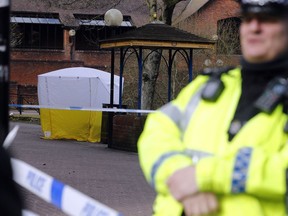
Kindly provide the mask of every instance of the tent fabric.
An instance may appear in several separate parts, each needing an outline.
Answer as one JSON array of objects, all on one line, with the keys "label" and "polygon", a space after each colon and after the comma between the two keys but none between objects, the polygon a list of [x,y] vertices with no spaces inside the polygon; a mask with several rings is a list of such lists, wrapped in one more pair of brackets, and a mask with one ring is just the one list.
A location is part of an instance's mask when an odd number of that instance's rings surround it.
[{"label": "tent fabric", "polygon": [[41,124],[45,139],[70,139],[80,141],[96,142],[100,142],[101,134],[102,112],[97,112],[76,110],[72,110],[40,109],[41,120]]},{"label": "tent fabric", "polygon": [[[45,139],[73,139],[79,141],[100,142],[101,134],[102,112],[89,111],[73,110],[73,107],[96,108],[102,108],[104,104],[108,104],[110,101],[110,73],[92,68],[78,67],[73,68],[67,68],[39,75],[38,76],[38,93],[39,105],[48,107],[50,108],[40,109],[41,126]],[[114,103],[119,104],[119,76],[114,75]]]}]

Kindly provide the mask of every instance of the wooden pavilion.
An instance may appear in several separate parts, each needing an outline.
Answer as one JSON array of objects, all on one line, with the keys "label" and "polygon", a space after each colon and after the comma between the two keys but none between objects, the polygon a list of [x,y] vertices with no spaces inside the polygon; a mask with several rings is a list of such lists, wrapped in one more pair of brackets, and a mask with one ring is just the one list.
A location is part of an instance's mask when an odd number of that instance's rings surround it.
[{"label": "wooden pavilion", "polygon": [[[158,49],[166,49],[169,53],[169,58],[167,62],[168,68],[168,100],[171,100],[171,81],[172,65],[176,54],[179,53],[184,57],[187,63],[189,76],[189,82],[192,81],[193,67],[193,49],[214,49],[215,42],[189,33],[168,25],[158,22],[153,22],[130,31],[118,36],[100,42],[101,49],[111,49],[111,83],[114,83],[114,73],[115,53],[115,49],[120,49],[120,95],[119,102],[121,108],[122,102],[122,80],[126,56],[129,49],[133,49],[137,57],[139,70],[138,83],[138,109],[141,109],[142,81],[143,61],[143,49],[148,49],[152,50],[151,53]],[[111,89],[110,105],[113,106],[113,89]]]}]

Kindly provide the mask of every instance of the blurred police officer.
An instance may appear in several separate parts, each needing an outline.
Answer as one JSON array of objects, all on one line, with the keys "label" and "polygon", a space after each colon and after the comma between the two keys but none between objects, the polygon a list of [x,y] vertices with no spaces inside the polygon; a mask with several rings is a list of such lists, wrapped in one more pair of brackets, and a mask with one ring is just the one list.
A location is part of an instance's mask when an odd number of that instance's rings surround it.
[{"label": "blurred police officer", "polygon": [[157,195],[154,205],[154,215],[164,216],[196,215],[245,216],[279,216],[285,215],[285,201],[287,186],[286,172],[288,165],[288,148],[287,143],[288,137],[287,98],[288,56],[288,0],[240,0],[243,19],[240,29],[240,35],[243,57],[241,61],[241,67],[232,69],[207,69],[182,91],[177,98],[154,113],[148,116],[144,130],[139,140],[138,144],[140,163],[146,178],[156,191]]},{"label": "blurred police officer", "polygon": [[9,129],[9,122],[8,113],[9,109],[8,105],[9,97],[9,72],[8,68],[9,62],[9,39],[10,7],[10,0],[0,0],[0,215],[7,216],[20,216],[22,213],[22,202],[16,185],[13,179],[13,174],[11,164],[10,157],[8,153],[2,146]]}]

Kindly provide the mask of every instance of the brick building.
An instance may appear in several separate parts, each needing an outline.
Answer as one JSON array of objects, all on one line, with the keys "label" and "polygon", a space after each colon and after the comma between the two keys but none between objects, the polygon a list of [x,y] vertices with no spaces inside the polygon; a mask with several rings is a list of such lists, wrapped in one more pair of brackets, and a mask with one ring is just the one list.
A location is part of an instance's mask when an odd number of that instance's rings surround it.
[{"label": "brick building", "polygon": [[[37,75],[62,68],[84,66],[110,71],[110,51],[99,50],[98,41],[116,34],[120,34],[133,28],[143,26],[149,22],[149,12],[145,1],[123,0],[114,5],[115,0],[96,1],[82,0],[77,1],[72,5],[68,1],[44,0],[13,0],[12,5],[11,24],[17,39],[11,50],[11,98],[16,104],[17,98],[12,96],[18,94],[36,94]],[[194,67],[197,71],[206,66],[220,63],[229,64],[235,64],[239,58],[239,39],[237,33],[240,21],[238,12],[239,8],[235,0],[193,0],[189,2],[183,1],[176,5],[174,16],[174,26],[189,32],[209,39],[218,40],[217,50],[213,53],[196,52],[194,56]],[[104,13],[112,7],[118,9],[123,13],[124,17],[121,27],[109,27],[104,24]],[[132,125],[126,125],[127,119],[119,115],[114,127],[118,126],[130,134],[131,130],[130,126],[135,130],[132,135],[138,136],[143,126],[143,119],[139,120],[141,124],[134,119]],[[118,133],[119,142],[125,143],[125,148],[118,144],[119,148],[136,150],[135,143],[138,137],[131,137],[122,141],[120,136],[124,131]],[[236,33],[236,42],[230,50],[222,50],[223,44],[229,44],[230,34]],[[130,71],[137,71],[131,67],[137,67],[137,63],[129,62]],[[130,76],[135,80],[135,76],[131,72]],[[229,58],[222,58],[229,53]],[[74,29],[77,35],[72,35]],[[123,125],[127,126],[127,131]]]},{"label": "brick building", "polygon": [[[46,72],[67,67],[80,66],[85,66],[110,71],[110,55],[109,51],[100,51],[98,46],[97,41],[108,38],[113,34],[120,34],[133,28],[149,23],[148,10],[146,2],[138,1],[124,0],[114,6],[124,14],[124,21],[121,26],[116,28],[105,26],[104,17],[105,12],[113,6],[114,0],[105,0],[106,4],[89,0],[78,1],[72,5],[67,3],[67,1],[39,0],[32,1],[28,0],[14,0],[12,3],[12,11],[11,20],[15,34],[19,38],[11,51],[11,80],[14,84],[29,85],[37,85],[37,75]],[[238,12],[238,6],[235,0],[214,0],[206,1],[193,0],[186,6],[187,2],[180,2],[175,10],[173,17],[175,18],[174,25],[191,33],[210,39],[221,39],[221,26],[233,24],[237,27],[239,23]],[[195,58],[195,66],[198,70],[203,64],[203,60]],[[73,29],[77,31],[75,36],[69,36],[69,31]],[[215,53],[218,54],[227,54],[225,53]],[[231,54],[240,54],[236,52]]]},{"label": "brick building", "polygon": [[[236,0],[194,0],[190,2],[183,12],[181,16],[176,17],[173,24],[179,28],[187,31],[194,34],[214,40],[217,40],[217,47],[216,52],[208,56],[208,58],[211,62],[209,63],[216,66],[218,60],[221,64],[228,65],[234,65],[238,63],[240,53],[239,29],[240,21],[240,8]],[[198,60],[203,63],[205,60],[205,56],[203,60]]]},{"label": "brick building", "polygon": [[[208,0],[204,1],[200,1],[203,3],[200,5],[195,5],[195,9],[193,3],[189,8],[185,9],[194,12],[191,14],[189,14],[178,17],[175,19],[174,24],[175,25],[182,29],[187,30],[192,33],[212,39],[216,35],[218,34],[219,21],[231,18],[240,18],[239,10],[239,6],[236,0]],[[197,1],[190,1],[192,2],[198,2]],[[199,10],[194,10],[197,9]]]},{"label": "brick building", "polygon": [[[105,26],[103,14],[110,8],[103,8],[99,10],[84,7],[84,9],[75,10],[66,5],[62,5],[60,0],[58,4],[52,5],[47,3],[53,1],[36,1],[14,0],[12,3],[12,10],[11,19],[12,27],[15,31],[14,35],[20,35],[18,40],[11,50],[11,81],[17,83],[25,85],[37,85],[37,75],[43,73],[62,68],[74,66],[85,66],[105,70],[109,70],[110,62],[110,52],[100,51],[97,42],[108,37],[112,34],[119,34],[137,26],[131,15],[125,15],[126,11],[123,11],[124,19],[120,27],[111,27]],[[75,36],[69,35],[70,30],[77,32]],[[88,13],[93,10],[93,14]],[[141,20],[138,17],[137,21]]]},{"label": "brick building", "polygon": [[[146,5],[138,2],[125,0],[118,4],[114,0],[98,1],[77,1],[71,4],[67,1],[41,0],[29,1],[31,0],[13,0],[11,10],[11,36],[12,40],[11,57],[11,74],[10,72],[11,88],[10,93],[11,103],[16,103],[19,99],[19,94],[24,95],[33,95],[37,98],[37,75],[62,68],[81,66],[89,67],[109,71],[111,62],[109,51],[100,51],[98,41],[104,39],[108,38],[112,35],[120,34],[136,27],[143,23],[147,23],[149,19]],[[104,19],[104,15],[113,5],[123,13],[123,21],[120,27],[113,27],[105,25]],[[35,98],[33,102],[38,101]]]}]

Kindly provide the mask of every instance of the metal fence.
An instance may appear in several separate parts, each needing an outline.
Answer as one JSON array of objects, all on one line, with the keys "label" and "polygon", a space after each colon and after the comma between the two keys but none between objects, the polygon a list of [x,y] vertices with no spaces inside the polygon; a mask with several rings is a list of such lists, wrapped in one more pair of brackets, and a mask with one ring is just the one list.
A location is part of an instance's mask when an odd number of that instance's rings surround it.
[{"label": "metal fence", "polygon": [[16,82],[10,82],[9,92],[10,92],[9,97],[10,111],[11,109],[15,109],[21,114],[23,113],[24,109],[27,110],[32,110],[35,112],[39,113],[39,109],[33,108],[24,108],[20,106],[23,105],[38,105],[38,101],[37,86],[35,85],[25,85],[19,84]]}]

